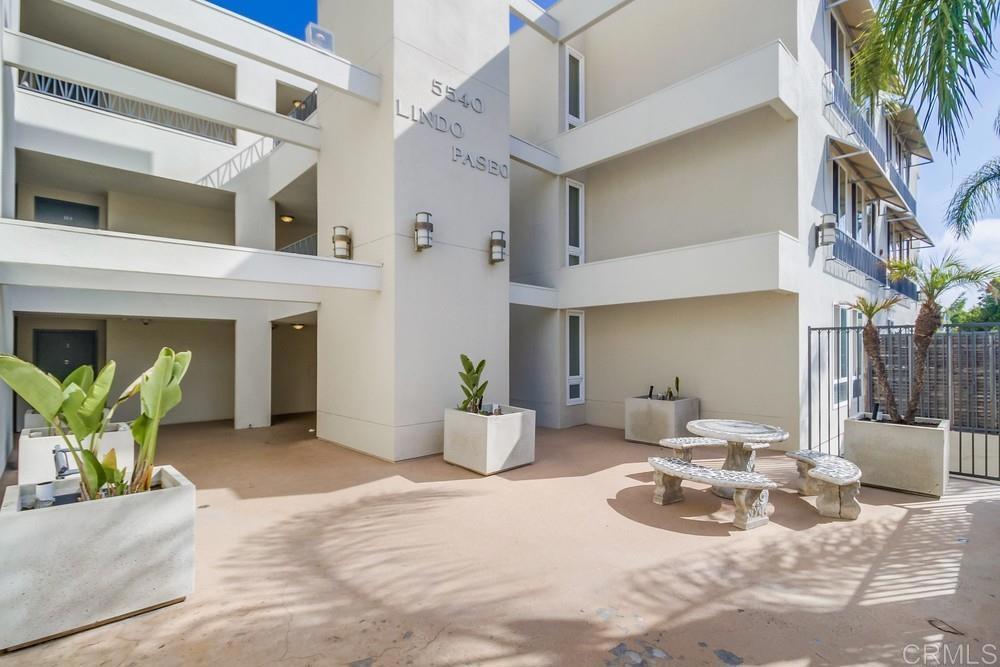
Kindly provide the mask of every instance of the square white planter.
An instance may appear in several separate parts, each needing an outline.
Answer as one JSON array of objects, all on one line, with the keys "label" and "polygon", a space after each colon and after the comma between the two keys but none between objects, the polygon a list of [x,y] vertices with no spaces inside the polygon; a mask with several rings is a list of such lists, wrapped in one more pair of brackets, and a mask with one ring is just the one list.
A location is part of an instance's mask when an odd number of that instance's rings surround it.
[{"label": "square white planter", "polygon": [[483,415],[452,409],[445,410],[444,427],[444,460],[483,475],[489,475],[533,463],[535,452],[535,411],[503,405],[501,415]]},{"label": "square white planter", "polygon": [[[55,480],[57,473],[54,461],[53,450],[65,448],[65,443],[59,435],[50,435],[51,429],[44,427],[39,429],[22,430],[18,442],[18,484],[23,485]],[[98,459],[102,459],[109,450],[115,449],[118,468],[127,468],[127,475],[130,475],[134,464],[134,442],[129,425],[125,423],[111,423],[102,437],[97,453]],[[71,455],[66,454],[70,468],[75,468],[75,463]],[[89,446],[89,440],[84,444]]]},{"label": "square white planter", "polygon": [[859,466],[862,472],[862,484],[910,493],[940,497],[946,492],[949,468],[950,423],[946,420],[918,420],[928,426],[909,425],[848,419],[844,423],[844,456]]},{"label": "square white planter", "polygon": [[[181,600],[194,591],[194,548],[195,486],[175,469],[164,465],[154,470],[154,484],[163,486],[149,492],[29,510],[22,509],[26,501],[33,503],[34,485],[8,486],[0,510],[0,554],[4,554],[0,583],[0,651],[16,648],[99,625]],[[56,481],[56,496],[79,490],[78,478]]]},{"label": "square white planter", "polygon": [[625,398],[625,439],[629,441],[656,444],[663,438],[684,437],[692,435],[686,430],[686,424],[690,421],[698,419],[700,412],[700,401],[696,398],[681,398],[673,400],[658,400],[645,397]]}]

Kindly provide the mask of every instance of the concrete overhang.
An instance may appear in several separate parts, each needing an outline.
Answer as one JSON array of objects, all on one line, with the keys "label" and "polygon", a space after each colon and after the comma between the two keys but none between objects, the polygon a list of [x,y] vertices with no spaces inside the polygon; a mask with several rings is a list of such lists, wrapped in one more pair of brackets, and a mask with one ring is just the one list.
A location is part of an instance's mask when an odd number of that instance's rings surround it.
[{"label": "concrete overhang", "polygon": [[854,39],[858,38],[866,23],[874,17],[874,6],[870,0],[826,0],[826,10],[831,11],[835,10],[839,12],[843,20],[852,31]]},{"label": "concrete overhang", "polygon": [[510,11],[527,25],[548,39],[553,42],[564,42],[571,39],[591,26],[631,3],[633,0],[576,0],[571,3],[558,4],[552,12],[548,12],[531,0],[510,0]]},{"label": "concrete overhang", "polygon": [[594,119],[543,144],[540,148],[557,156],[559,173],[567,174],[625,155],[760,108],[771,107],[784,119],[797,118],[799,102],[797,62],[784,44],[776,40],[750,52],[679,82],[621,108]]},{"label": "concrete overhang", "polygon": [[320,131],[316,126],[228,98],[40,39],[12,31],[3,31],[3,63],[7,65],[122,96],[130,99],[267,136],[312,149],[320,148]]},{"label": "concrete overhang", "polygon": [[511,303],[553,309],[568,309],[768,291],[794,293],[798,291],[799,271],[805,255],[798,240],[782,231],[760,234],[606,260],[585,263],[574,267],[564,267],[544,277],[554,288],[511,283]]},{"label": "concrete overhang", "polygon": [[381,97],[381,78],[355,65],[346,60],[204,0],[54,0],[60,3],[148,33],[147,24],[169,29],[255,61],[263,63],[332,89],[346,93],[377,104]]},{"label": "concrete overhang", "polygon": [[510,157],[522,163],[548,173],[555,175],[560,174],[560,164],[558,156],[538,146],[520,138],[510,135]]},{"label": "concrete overhang", "polygon": [[239,247],[97,230],[82,229],[59,225],[4,219],[0,223],[0,283],[48,287],[62,287],[303,302],[319,302],[327,289],[336,288],[374,291],[381,289],[381,265]]}]

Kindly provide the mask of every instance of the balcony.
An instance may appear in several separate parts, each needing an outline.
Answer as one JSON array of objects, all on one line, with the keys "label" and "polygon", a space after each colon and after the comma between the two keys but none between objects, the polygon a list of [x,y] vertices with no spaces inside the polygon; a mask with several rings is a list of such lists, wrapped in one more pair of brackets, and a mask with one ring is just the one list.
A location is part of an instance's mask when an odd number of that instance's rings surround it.
[{"label": "balcony", "polygon": [[898,280],[891,280],[888,274],[886,263],[879,257],[872,253],[860,243],[840,229],[836,229],[828,260],[836,261],[854,271],[861,273],[868,279],[888,288],[914,301],[919,300],[919,289],[912,281],[904,279]]},{"label": "balcony", "polygon": [[825,104],[829,107],[833,107],[846,124],[846,134],[853,136],[858,143],[871,153],[872,157],[888,180],[894,192],[911,213],[916,213],[916,201],[907,183],[896,167],[887,157],[887,153],[867,119],[865,113],[856,105],[848,88],[838,73],[830,70],[824,77]]},{"label": "balcony", "polygon": [[279,252],[316,256],[318,251],[318,236],[314,233],[299,240],[278,249]]}]

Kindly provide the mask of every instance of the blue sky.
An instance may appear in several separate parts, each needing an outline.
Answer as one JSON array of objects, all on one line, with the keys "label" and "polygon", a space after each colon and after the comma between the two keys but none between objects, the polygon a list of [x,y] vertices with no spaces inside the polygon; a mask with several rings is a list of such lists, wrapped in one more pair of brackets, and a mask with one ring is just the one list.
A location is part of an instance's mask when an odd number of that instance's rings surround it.
[{"label": "blue sky", "polygon": [[[974,115],[962,142],[962,153],[953,161],[942,155],[937,155],[937,161],[922,168],[917,194],[918,204],[918,219],[935,241],[937,248],[935,254],[955,248],[969,262],[1000,265],[1000,211],[995,212],[994,216],[979,223],[970,241],[958,242],[944,229],[942,222],[944,212],[955,188],[963,178],[989,159],[1000,154],[1000,139],[994,134],[992,126],[1000,106],[1000,79],[995,71],[978,77],[975,85],[979,100],[972,103]],[[303,37],[306,23],[316,20],[316,0],[286,0],[280,3],[269,0],[211,0],[219,5],[299,38]],[[937,140],[936,128],[932,126],[926,131],[933,149]],[[547,9],[557,0],[536,0],[537,4]],[[511,30],[517,30],[522,22],[511,16]]]}]

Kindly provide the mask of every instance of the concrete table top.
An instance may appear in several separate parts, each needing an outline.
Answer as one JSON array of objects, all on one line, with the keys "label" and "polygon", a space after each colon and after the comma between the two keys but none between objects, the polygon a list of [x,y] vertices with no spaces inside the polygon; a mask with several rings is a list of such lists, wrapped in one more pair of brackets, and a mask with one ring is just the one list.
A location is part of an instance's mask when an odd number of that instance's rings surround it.
[{"label": "concrete table top", "polygon": [[778,427],[741,420],[715,419],[701,419],[688,422],[687,429],[692,433],[702,436],[723,439],[730,442],[751,443],[763,444],[783,441],[789,438],[789,433]]}]

